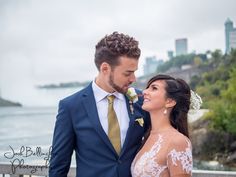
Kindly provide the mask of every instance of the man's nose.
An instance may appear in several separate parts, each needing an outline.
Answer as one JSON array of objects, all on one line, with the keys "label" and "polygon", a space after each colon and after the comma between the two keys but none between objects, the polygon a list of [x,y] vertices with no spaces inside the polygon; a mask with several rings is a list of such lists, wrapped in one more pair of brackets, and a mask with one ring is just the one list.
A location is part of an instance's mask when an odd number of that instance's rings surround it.
[{"label": "man's nose", "polygon": [[135,82],[136,80],[135,74],[132,74],[130,77],[130,82]]}]

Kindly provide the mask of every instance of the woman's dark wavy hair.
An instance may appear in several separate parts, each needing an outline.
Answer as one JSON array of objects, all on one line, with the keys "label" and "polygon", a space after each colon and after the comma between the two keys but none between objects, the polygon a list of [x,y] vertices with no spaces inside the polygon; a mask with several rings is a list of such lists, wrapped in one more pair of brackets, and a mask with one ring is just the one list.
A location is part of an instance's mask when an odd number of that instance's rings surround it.
[{"label": "woman's dark wavy hair", "polygon": [[170,121],[171,125],[181,133],[188,137],[189,137],[188,126],[187,116],[190,106],[190,100],[191,94],[189,85],[182,79],[176,78],[174,78],[168,75],[160,74],[159,74],[150,79],[147,84],[147,88],[155,81],[160,80],[164,80],[166,84],[165,91],[166,89],[166,97],[172,99],[176,101],[176,105],[173,108],[170,114]]},{"label": "woman's dark wavy hair", "polygon": [[113,32],[112,34],[108,35],[107,35],[98,42],[96,46],[95,57],[95,63],[98,70],[100,69],[100,65],[104,62],[106,62],[112,67],[119,65],[119,58],[120,56],[124,56],[136,59],[138,60],[140,56],[141,52],[141,51],[138,46],[139,43],[134,38],[124,34],[123,33]]}]

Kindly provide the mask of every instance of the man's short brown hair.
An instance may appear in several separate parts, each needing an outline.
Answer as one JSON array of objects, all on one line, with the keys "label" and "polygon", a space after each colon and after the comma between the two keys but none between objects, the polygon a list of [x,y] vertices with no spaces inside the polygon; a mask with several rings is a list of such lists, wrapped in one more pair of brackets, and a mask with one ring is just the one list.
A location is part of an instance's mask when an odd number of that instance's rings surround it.
[{"label": "man's short brown hair", "polygon": [[108,35],[107,35],[98,42],[96,46],[95,59],[95,63],[98,70],[100,70],[100,66],[103,62],[107,62],[112,67],[119,65],[119,58],[120,56],[124,56],[136,59],[138,60],[140,56],[141,51],[138,46],[139,43],[134,38],[127,35],[122,34],[124,33],[113,32],[112,34]]}]

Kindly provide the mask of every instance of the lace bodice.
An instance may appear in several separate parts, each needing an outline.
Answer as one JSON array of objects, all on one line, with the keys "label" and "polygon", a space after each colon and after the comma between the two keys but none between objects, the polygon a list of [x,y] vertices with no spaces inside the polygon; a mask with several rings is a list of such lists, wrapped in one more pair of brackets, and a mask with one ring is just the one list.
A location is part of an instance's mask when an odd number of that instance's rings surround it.
[{"label": "lace bodice", "polygon": [[192,167],[192,155],[191,144],[188,138],[176,131],[171,131],[167,132],[158,133],[160,132],[151,133],[148,139],[142,149],[138,153],[135,158],[131,166],[132,177],[167,177],[176,175],[187,174],[191,177]]}]

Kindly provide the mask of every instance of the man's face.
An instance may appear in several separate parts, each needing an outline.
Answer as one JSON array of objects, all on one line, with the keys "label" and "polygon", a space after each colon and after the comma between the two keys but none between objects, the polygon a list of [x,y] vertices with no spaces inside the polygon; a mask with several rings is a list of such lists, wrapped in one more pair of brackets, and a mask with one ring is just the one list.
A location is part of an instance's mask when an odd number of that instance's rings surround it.
[{"label": "man's face", "polygon": [[134,72],[137,70],[138,66],[138,60],[133,58],[130,58],[123,56],[119,58],[120,64],[112,69],[109,76],[109,80],[108,81],[110,86],[116,91],[122,93],[126,93],[128,89],[130,84],[131,84],[136,80]]}]

